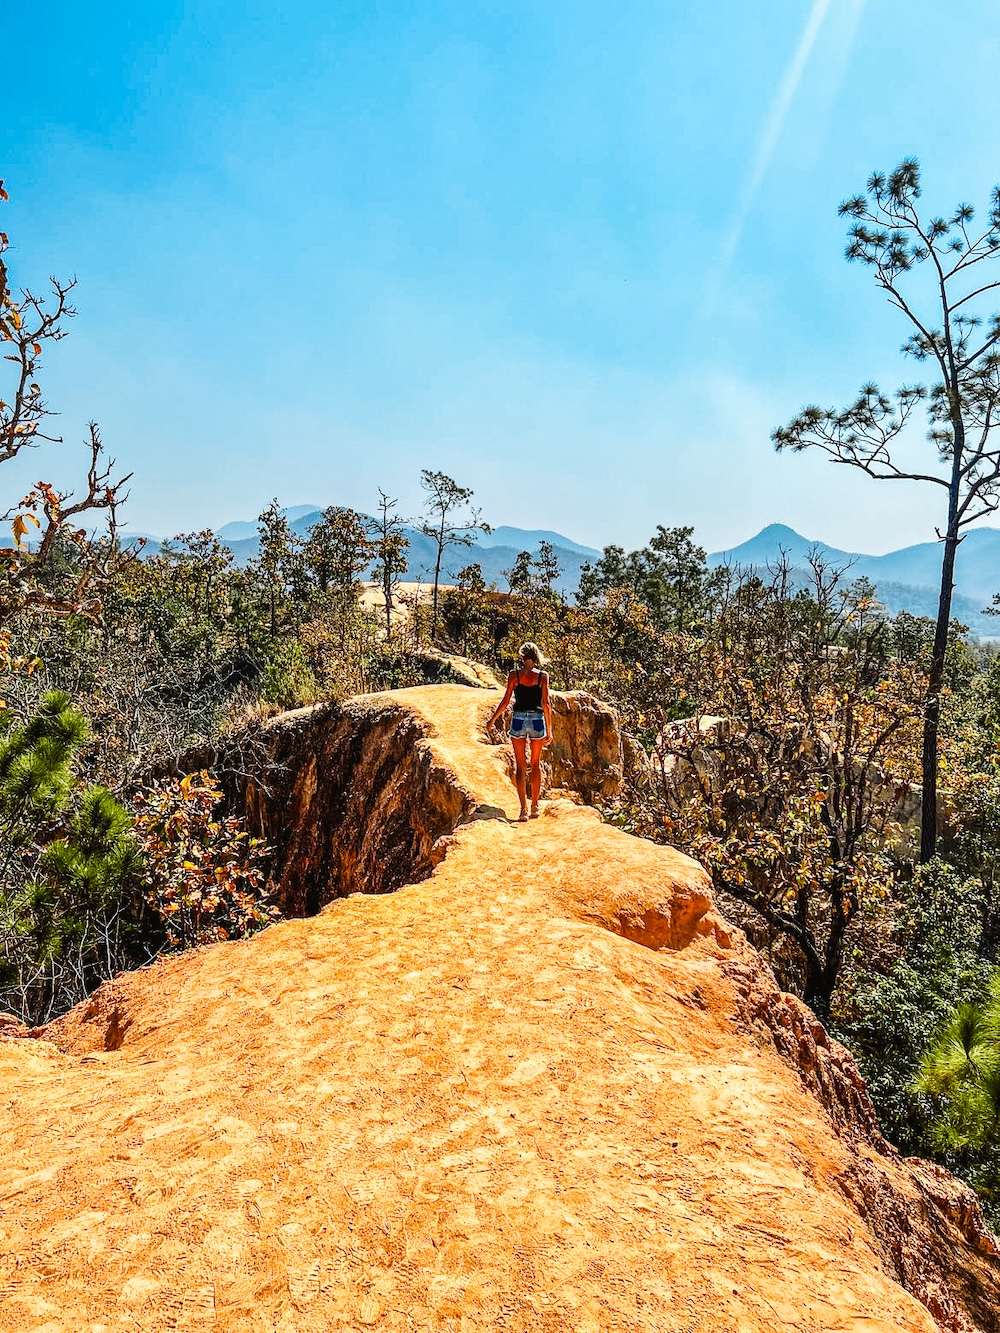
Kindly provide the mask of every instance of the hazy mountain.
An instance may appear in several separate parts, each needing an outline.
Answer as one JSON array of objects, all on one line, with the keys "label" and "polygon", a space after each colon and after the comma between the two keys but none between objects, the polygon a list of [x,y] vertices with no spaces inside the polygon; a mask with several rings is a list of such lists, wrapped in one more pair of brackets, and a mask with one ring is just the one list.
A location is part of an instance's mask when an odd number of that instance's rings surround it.
[{"label": "hazy mountain", "polygon": [[841,564],[859,558],[852,554],[803,537],[790,527],[775,523],[766,527],[754,537],[734,548],[713,553],[708,556],[709,565],[715,566],[726,563],[735,566],[748,567],[763,566],[778,559],[783,551],[794,566],[803,564],[811,551],[816,550],[833,563]]},{"label": "hazy mountain", "polygon": [[232,521],[216,531],[217,538],[224,543],[231,546],[233,542],[255,538],[257,531],[257,521]]},{"label": "hazy mountain", "polygon": [[[740,545],[708,555],[709,565],[760,566],[775,562],[783,550],[794,566],[803,567],[811,551],[816,550],[831,564],[849,569],[849,578],[867,577],[876,585],[880,598],[892,614],[902,610],[933,617],[936,611],[941,550],[939,542],[922,543],[878,556],[849,552],[803,536],[787,525],[774,523]],[[550,530],[528,530],[502,524],[488,534],[473,532],[473,546],[448,549],[441,576],[449,583],[465,565],[480,563],[486,581],[506,590],[505,571],[511,568],[522,549],[536,553],[542,540],[553,545],[562,573],[556,586],[567,595],[576,591],[583,563],[600,558],[601,552]],[[982,528],[970,531],[958,549],[953,614],[977,634],[990,637],[1000,636],[1000,621],[983,614],[1000,588],[1000,529]],[[243,566],[258,553],[257,522],[237,520],[220,527],[216,535],[232,550],[236,563]],[[404,528],[410,543],[407,578],[429,582],[433,576],[435,544],[414,526]],[[301,504],[283,511],[293,530],[303,538],[322,515],[320,507]],[[148,536],[143,554],[150,557],[159,549],[159,539]],[[123,534],[127,543],[138,534]]]},{"label": "hazy mountain", "polygon": [[574,542],[560,534],[549,530],[525,530],[508,526],[500,526],[492,529],[490,534],[477,534],[477,545],[484,547],[504,546],[518,551],[528,549],[535,552],[542,541],[548,542],[554,547],[579,554],[585,559],[598,559],[601,553],[592,548]]},{"label": "hazy mountain", "polygon": [[[226,524],[216,531],[216,536],[224,543],[231,546],[233,542],[238,542],[257,538],[257,520],[237,520]],[[322,511],[314,505],[297,505],[280,510],[282,514],[296,530],[301,531],[297,526],[303,519],[308,519],[307,527],[318,521]]]},{"label": "hazy mountain", "polygon": [[[577,543],[555,532],[524,530],[504,525],[489,534],[472,532],[473,544],[469,547],[451,547],[445,552],[444,568],[446,581],[453,579],[460,569],[473,563],[480,564],[486,583],[494,583],[505,591],[507,587],[505,572],[513,566],[519,553],[525,549],[536,555],[541,541],[547,541],[553,547],[561,573],[555,587],[568,595],[576,591],[583,563],[600,558],[600,552]],[[416,529],[407,526],[405,533],[410,541],[408,578],[432,579],[436,547],[434,542]]]},{"label": "hazy mountain", "polygon": [[[959,546],[956,561],[956,591],[987,606],[1000,588],[1000,531],[989,528],[971,529]],[[860,557],[859,565],[868,576],[873,578],[936,586],[940,576],[941,545],[937,541],[913,546],[878,557]]]},{"label": "hazy mountain", "polygon": [[[561,572],[556,588],[567,594],[573,593],[578,585],[581,568],[585,561],[598,559],[601,553],[550,530],[526,530],[510,526],[500,526],[490,533],[470,532],[474,544],[468,547],[450,547],[446,553],[442,573],[443,581],[451,582],[462,568],[473,563],[480,563],[486,583],[495,583],[504,590],[507,586],[504,571],[510,569],[521,551],[528,550],[536,554],[542,541],[548,541],[554,548]],[[217,537],[229,547],[237,564],[243,566],[258,554],[257,522],[248,520],[230,521],[216,531]],[[415,527],[408,525],[403,529],[410,543],[406,578],[428,582],[433,578],[435,543]],[[299,505],[282,511],[293,531],[304,538],[322,516],[322,509],[311,505]],[[144,553],[151,556],[160,548],[156,539],[150,539]]]},{"label": "hazy mountain", "polygon": [[[118,539],[122,550],[130,550],[135,547],[141,546],[142,556],[146,558],[159,552],[162,539],[146,533],[125,530],[118,533]],[[99,539],[107,534],[102,530],[92,529],[91,536]]]},{"label": "hazy mountain", "polygon": [[[711,566],[727,563],[745,567],[762,567],[777,560],[784,551],[792,565],[803,567],[811,550],[817,550],[829,563],[849,568],[848,578],[866,577],[876,585],[880,599],[893,614],[901,610],[932,617],[936,615],[941,554],[940,542],[923,543],[878,556],[847,552],[804,537],[786,525],[772,524],[744,543],[726,551],[715,552],[708,557]],[[995,593],[1000,592],[1000,530],[985,528],[971,530],[959,547],[956,562],[953,614],[977,634],[991,637],[1000,634],[1000,622],[984,614]]]}]

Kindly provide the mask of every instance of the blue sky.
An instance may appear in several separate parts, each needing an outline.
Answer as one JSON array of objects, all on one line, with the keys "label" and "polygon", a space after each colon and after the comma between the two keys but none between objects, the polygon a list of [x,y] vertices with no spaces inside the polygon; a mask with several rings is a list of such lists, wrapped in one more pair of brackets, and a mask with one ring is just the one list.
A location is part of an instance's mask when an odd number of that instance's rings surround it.
[{"label": "blue sky", "polygon": [[907,154],[921,159],[928,207],[943,212],[965,198],[982,209],[999,177],[1000,23],[993,0],[969,0],[953,12],[927,0],[815,0],[495,3],[242,3],[46,4],[44,29],[36,6],[8,0],[3,45],[19,75],[0,130],[0,170],[12,198],[1,214],[14,282],[38,287],[50,272],[79,277],[72,334],[46,357],[44,384],[67,444],[3,470],[8,499],[37,474],[72,482],[85,422],[98,419],[110,450],[135,476],[127,516],[132,527],[161,534],[253,516],[269,499],[374,507],[380,485],[415,514],[420,468],[441,468],[473,489],[488,521],[557,529],[591,545],[643,543],[658,524],[691,524],[709,549],[736,544],[773,520],[840,547],[875,552],[933,537],[938,495],[868,481],[817,458],[775,456],[768,435],[807,402],[841,403],[870,377],[890,385],[909,377],[896,354],[904,332],[864,271],[845,263],[837,202]]}]

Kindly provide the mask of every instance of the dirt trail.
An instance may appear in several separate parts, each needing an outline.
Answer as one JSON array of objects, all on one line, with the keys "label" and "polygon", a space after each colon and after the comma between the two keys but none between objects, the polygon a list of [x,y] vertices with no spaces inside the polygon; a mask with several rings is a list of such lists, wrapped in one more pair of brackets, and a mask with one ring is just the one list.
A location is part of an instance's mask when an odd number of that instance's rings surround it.
[{"label": "dirt trail", "polygon": [[[16,1333],[64,1333],[217,1329],[243,1333],[323,1333],[335,1329],[645,1330],[716,1333],[932,1333],[939,1325],[891,1276],[880,1245],[843,1185],[870,1148],[847,1143],[786,1061],[748,1027],[728,963],[743,955],[711,912],[706,876],[690,860],[602,825],[594,812],[560,801],[527,826],[486,818],[461,827],[432,878],[391,895],[346,897],[313,918],[280,923],[251,941],[210,947],[121,978],[50,1029],[51,1041],[0,1040],[0,1329]],[[481,743],[481,721],[496,696],[451,686],[394,693],[430,721],[439,758],[486,804],[517,810],[499,750]],[[915,1189],[903,1167],[884,1163],[904,1200]]]}]

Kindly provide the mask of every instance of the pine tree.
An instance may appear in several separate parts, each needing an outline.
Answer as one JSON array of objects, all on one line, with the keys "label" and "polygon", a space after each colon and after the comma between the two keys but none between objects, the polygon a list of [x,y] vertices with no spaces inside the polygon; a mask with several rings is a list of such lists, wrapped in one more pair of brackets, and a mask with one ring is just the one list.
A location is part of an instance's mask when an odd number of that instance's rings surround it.
[{"label": "pine tree", "polygon": [[[817,448],[835,461],[880,480],[919,482],[939,488],[944,512],[938,536],[942,544],[937,618],[925,697],[922,754],[921,862],[931,861],[937,850],[938,744],[957,550],[968,527],[1000,506],[1000,310],[990,307],[1000,293],[1000,186],[994,188],[984,222],[975,227],[973,207],[961,203],[948,218],[918,213],[921,190],[919,163],[907,158],[891,174],[873,173],[865,192],[841,203],[839,213],[850,220],[847,259],[867,266],[892,306],[901,313],[910,330],[902,351],[929,371],[929,382],[903,385],[890,397],[872,383],[864,385],[855,401],[843,410],[808,405],[790,424],[772,432],[777,450]],[[937,462],[905,464],[907,428],[918,409],[925,411],[929,440],[938,454]]]},{"label": "pine tree", "polygon": [[960,1003],[928,1043],[912,1089],[928,1098],[933,1110],[930,1132],[931,1144],[945,1164],[973,1184],[984,1203],[988,1220],[995,1227],[1000,1219],[1000,972],[995,972],[983,1001]]},{"label": "pine tree", "polygon": [[473,490],[461,486],[445,473],[438,471],[422,470],[420,483],[427,496],[427,511],[419,524],[419,530],[434,542],[435,554],[432,599],[432,638],[436,636],[438,624],[439,589],[443,558],[448,548],[473,546],[475,541],[473,534],[478,531],[490,533],[489,525],[481,521],[479,510],[470,506]]},{"label": "pine tree", "polygon": [[128,940],[122,907],[141,870],[141,856],[131,836],[131,818],[106,789],[95,786],[78,792],[72,768],[74,756],[87,737],[87,723],[62,692],[47,692],[36,714],[0,742],[0,935],[5,959],[0,967],[0,1001],[29,1023],[43,1022],[82,998],[123,965]]},{"label": "pine tree", "polygon": [[398,582],[406,572],[408,565],[407,552],[411,543],[404,533],[402,520],[394,512],[398,503],[380,489],[379,516],[371,522],[370,534],[374,549],[375,575],[382,588],[384,604],[386,639],[391,638],[394,601],[394,591]]}]

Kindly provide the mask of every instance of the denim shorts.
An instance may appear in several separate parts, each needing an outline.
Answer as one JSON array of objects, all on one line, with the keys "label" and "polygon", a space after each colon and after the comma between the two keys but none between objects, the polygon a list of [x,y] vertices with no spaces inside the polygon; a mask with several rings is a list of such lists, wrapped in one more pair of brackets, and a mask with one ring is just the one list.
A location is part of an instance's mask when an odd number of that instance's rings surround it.
[{"label": "denim shorts", "polygon": [[540,710],[528,710],[524,711],[515,711],[512,716],[508,734],[513,739],[542,740],[546,733],[546,726],[544,713]]}]

